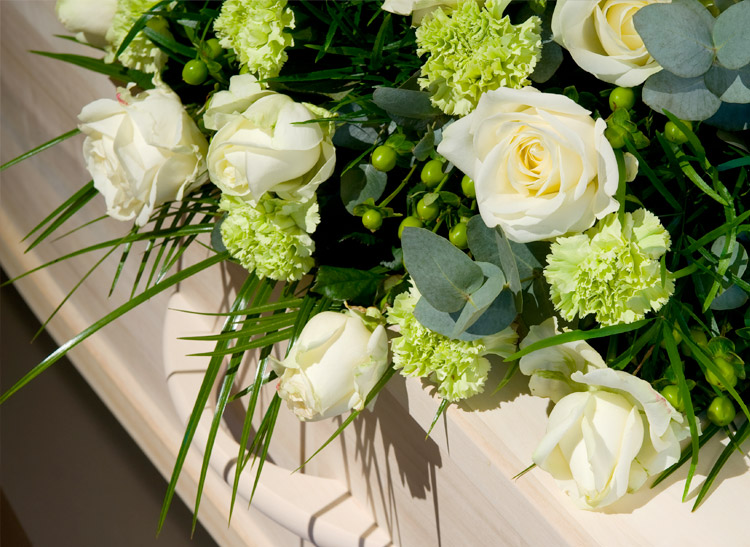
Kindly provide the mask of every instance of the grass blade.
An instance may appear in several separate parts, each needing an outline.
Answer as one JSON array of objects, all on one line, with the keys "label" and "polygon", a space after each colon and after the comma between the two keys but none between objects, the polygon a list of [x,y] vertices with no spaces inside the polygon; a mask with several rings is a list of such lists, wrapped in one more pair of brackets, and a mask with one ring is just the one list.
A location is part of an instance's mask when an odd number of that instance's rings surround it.
[{"label": "grass blade", "polygon": [[117,81],[126,82],[134,82],[141,88],[145,90],[152,89],[154,86],[152,82],[152,75],[133,69],[129,69],[119,64],[113,64],[105,63],[102,59],[98,59],[80,55],[34,51],[30,51],[32,53],[76,65],[91,71],[103,74]]},{"label": "grass blade", "polygon": [[19,163],[67,139],[80,133],[80,130],[76,128],[57,137],[37,147],[32,149],[9,161],[4,164],[0,165],[0,171]]},{"label": "grass blade", "polygon": [[450,403],[447,399],[442,399],[431,424],[426,434],[425,439],[428,439],[431,433],[439,418],[446,410]]},{"label": "grass blade", "polygon": [[65,355],[68,351],[76,346],[103,327],[154,296],[180,282],[228,258],[228,253],[224,252],[208,258],[175,274],[161,283],[135,297],[97,321],[63,344],[54,352],[37,365],[0,397],[0,405],[29,382]]},{"label": "grass blade", "polygon": [[93,185],[93,181],[91,181],[70,198],[60,207],[54,211],[31,231],[24,239],[24,240],[50,221],[49,226],[39,235],[34,240],[24,252],[28,252],[34,248],[51,234],[60,226],[86,205],[92,199],[99,194]]}]

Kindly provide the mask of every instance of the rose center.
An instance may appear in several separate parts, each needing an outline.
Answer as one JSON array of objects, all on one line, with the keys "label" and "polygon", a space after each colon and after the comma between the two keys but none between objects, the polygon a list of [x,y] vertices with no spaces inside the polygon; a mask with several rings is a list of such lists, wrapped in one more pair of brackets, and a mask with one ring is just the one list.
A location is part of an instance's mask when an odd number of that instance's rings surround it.
[{"label": "rose center", "polygon": [[621,0],[608,0],[600,4],[601,10],[608,25],[613,30],[615,34],[627,48],[633,51],[637,50],[643,47],[643,43],[634,26],[633,19],[634,14],[648,2],[634,2],[630,0],[625,1]]}]

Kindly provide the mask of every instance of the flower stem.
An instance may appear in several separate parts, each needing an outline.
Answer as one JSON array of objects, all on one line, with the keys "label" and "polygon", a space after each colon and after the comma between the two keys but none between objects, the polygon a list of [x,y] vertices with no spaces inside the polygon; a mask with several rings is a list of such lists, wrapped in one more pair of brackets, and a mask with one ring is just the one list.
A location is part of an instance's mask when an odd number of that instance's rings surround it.
[{"label": "flower stem", "polygon": [[404,179],[395,190],[380,203],[377,207],[385,207],[392,199],[396,197],[408,182],[413,173],[418,165],[415,164]]}]

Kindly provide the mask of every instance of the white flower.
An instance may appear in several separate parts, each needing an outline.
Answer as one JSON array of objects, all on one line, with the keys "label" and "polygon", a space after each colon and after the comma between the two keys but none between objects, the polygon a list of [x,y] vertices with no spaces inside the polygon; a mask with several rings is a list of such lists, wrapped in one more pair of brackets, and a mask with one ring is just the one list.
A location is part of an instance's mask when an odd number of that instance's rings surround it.
[{"label": "white flower", "polygon": [[475,182],[479,212],[488,227],[500,225],[510,239],[522,243],[552,238],[571,232],[580,232],[592,226],[596,220],[618,209],[618,202],[613,198],[618,186],[617,162],[612,147],[604,136],[606,123],[602,118],[594,121],[586,110],[564,95],[545,93],[529,87],[519,90],[502,88],[482,94],[476,109],[444,130],[438,152],[455,164]]},{"label": "white flower", "polygon": [[619,86],[632,87],[641,84],[651,75],[661,70],[661,66],[650,56],[634,26],[632,18],[639,9],[647,5],[661,0],[558,0],[554,9],[551,26],[555,41],[568,50],[576,63],[582,68],[602,80]]},{"label": "white flower", "polygon": [[[549,398],[556,403],[565,396],[576,391],[586,390],[587,386],[573,382],[570,378],[574,371],[588,372],[600,368],[606,368],[606,365],[599,353],[585,341],[574,341],[537,350],[521,358],[519,364],[520,371],[525,375],[530,376],[529,385],[531,393],[536,396]],[[532,326],[528,334],[519,345],[522,350],[533,343],[559,334],[557,327],[557,319],[553,317],[548,319],[540,325]]]},{"label": "white flower", "polygon": [[117,0],[57,0],[55,8],[58,19],[68,31],[75,33],[78,40],[98,47],[104,47],[107,43],[105,37],[113,19],[117,5]]},{"label": "white flower", "polygon": [[385,0],[382,5],[382,9],[389,12],[401,15],[412,15],[412,25],[415,26],[419,25],[424,17],[438,7],[443,8],[449,11],[458,5],[458,0]]},{"label": "white flower", "polygon": [[94,185],[105,197],[108,215],[120,220],[134,220],[140,226],[146,224],[154,207],[167,201],[180,200],[189,192],[207,180],[205,157],[208,146],[203,135],[184,109],[178,96],[170,90],[158,87],[133,97],[127,89],[118,89],[117,100],[100,99],[84,107],[79,115],[80,129],[87,137],[84,142],[83,151],[87,167],[94,180]]},{"label": "white flower", "polygon": [[662,472],[678,460],[681,452],[679,441],[689,436],[689,429],[682,416],[647,382],[625,372],[604,368],[584,373],[577,371],[570,376],[573,381],[588,386],[589,391],[574,392],[562,398],[552,410],[545,435],[533,455],[533,461],[556,479],[562,488],[582,508],[591,509],[604,507],[642,486],[649,476]]},{"label": "white flower", "polygon": [[[307,200],[313,196],[317,187],[332,174],[335,164],[335,150],[331,141],[332,131],[327,123],[299,123],[331,115],[326,111],[308,104],[298,103],[284,95],[263,90],[248,79],[237,82],[234,76],[228,95],[216,94],[204,119],[207,127],[220,128],[211,141],[208,154],[208,167],[212,181],[226,193],[254,202],[270,190],[286,200]],[[233,108],[241,108],[246,105],[243,111],[236,112]]]},{"label": "white flower", "polygon": [[300,336],[283,362],[273,361],[272,366],[280,378],[278,389],[279,396],[286,401],[290,409],[303,421],[314,421],[332,417],[352,409],[363,410],[367,395],[384,373],[387,364],[388,344],[385,328],[380,324],[371,331],[359,316],[353,313],[322,312],[316,315],[306,324]]}]

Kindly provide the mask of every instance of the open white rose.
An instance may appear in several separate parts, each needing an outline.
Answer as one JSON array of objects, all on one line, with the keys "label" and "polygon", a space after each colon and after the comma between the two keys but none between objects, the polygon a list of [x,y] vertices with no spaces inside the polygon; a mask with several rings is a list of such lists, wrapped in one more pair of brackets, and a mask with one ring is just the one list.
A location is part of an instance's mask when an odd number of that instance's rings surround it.
[{"label": "open white rose", "polygon": [[[268,191],[274,192],[284,199],[305,200],[312,198],[318,186],[332,175],[335,164],[335,149],[332,143],[332,132],[326,123],[299,123],[324,117],[329,113],[314,106],[295,102],[287,96],[273,92],[264,91],[250,81],[243,80],[225,95],[217,94],[207,113],[208,126],[220,128],[209,144],[208,167],[212,181],[226,193],[255,203]],[[249,105],[241,112],[228,111],[245,104]]]},{"label": "open white rose", "polygon": [[558,0],[554,9],[551,26],[555,41],[568,50],[576,63],[583,69],[591,73],[601,80],[620,86],[631,87],[641,84],[651,75],[661,70],[661,66],[651,57],[635,29],[632,18],[639,9],[647,5],[661,0]]},{"label": "open white rose", "polygon": [[552,238],[571,232],[580,232],[591,227],[595,221],[618,209],[618,202],[613,198],[618,185],[617,162],[612,148],[604,135],[606,122],[601,119],[594,121],[586,110],[564,95],[545,93],[529,87],[519,90],[502,88],[483,94],[475,111],[446,128],[437,151],[474,180],[479,211],[487,227],[500,225],[511,240],[522,243]]},{"label": "open white rose", "polygon": [[451,9],[457,6],[459,0],[385,0],[382,5],[382,9],[389,12],[401,15],[412,15],[412,25],[415,26],[419,25],[424,17],[438,7]]},{"label": "open white rose", "polygon": [[283,362],[273,361],[272,367],[280,377],[278,394],[301,421],[314,421],[332,417],[352,409],[363,410],[367,395],[384,373],[387,364],[388,344],[385,328],[380,324],[371,331],[359,316],[353,313],[322,312],[316,315],[306,324],[300,336]]},{"label": "open white rose", "polygon": [[[606,368],[606,364],[598,352],[586,342],[581,340],[557,345],[537,350],[521,358],[519,362],[519,368],[522,373],[530,377],[529,386],[531,393],[536,396],[549,398],[556,403],[565,396],[576,391],[586,390],[587,386],[573,382],[570,378],[574,371],[587,372],[600,368]],[[557,319],[553,317],[546,320],[540,325],[531,326],[528,334],[520,344],[520,350],[536,342],[559,334],[557,327]]]},{"label": "open white rose", "polygon": [[208,179],[205,158],[208,145],[203,135],[183,107],[178,96],[167,88],[156,88],[133,97],[127,89],[118,89],[117,100],[100,99],[84,107],[79,115],[80,129],[87,137],[84,142],[83,151],[87,167],[94,180],[94,185],[105,198],[109,215],[120,220],[134,220],[140,227],[147,222],[154,207],[167,201],[178,200]]},{"label": "open white rose", "polygon": [[55,9],[58,19],[68,31],[75,33],[78,40],[98,47],[103,47],[107,45],[105,37],[111,25],[117,6],[117,0],[57,0]]},{"label": "open white rose", "polygon": [[591,509],[604,507],[642,486],[649,476],[662,472],[679,459],[681,450],[679,441],[689,436],[689,429],[682,416],[647,382],[625,372],[606,368],[585,373],[574,372],[570,378],[575,382],[589,386],[589,391],[574,392],[562,398],[552,410],[545,435],[533,455],[533,461],[555,478],[566,493],[582,508]]}]

